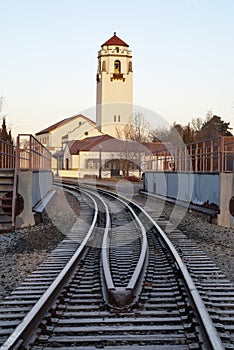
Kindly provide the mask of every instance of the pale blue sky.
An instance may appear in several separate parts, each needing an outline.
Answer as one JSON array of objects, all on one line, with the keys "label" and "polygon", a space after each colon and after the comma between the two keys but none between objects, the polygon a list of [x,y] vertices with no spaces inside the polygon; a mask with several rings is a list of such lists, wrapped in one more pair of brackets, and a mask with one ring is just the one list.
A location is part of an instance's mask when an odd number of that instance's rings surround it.
[{"label": "pale blue sky", "polygon": [[0,0],[0,31],[1,35],[0,74],[0,94],[4,95],[6,101],[3,112],[7,115],[7,122],[12,128],[14,134],[22,132],[34,133],[62,119],[76,114],[96,105],[96,82],[97,52],[102,44],[116,32],[119,37],[128,43],[133,52],[134,88],[134,103],[153,110],[171,123],[175,121],[185,124],[194,117],[205,117],[208,110],[212,109],[213,113],[219,115],[226,121],[230,121],[234,125],[234,0],[168,0],[132,1],[120,0],[114,1],[44,0]]}]

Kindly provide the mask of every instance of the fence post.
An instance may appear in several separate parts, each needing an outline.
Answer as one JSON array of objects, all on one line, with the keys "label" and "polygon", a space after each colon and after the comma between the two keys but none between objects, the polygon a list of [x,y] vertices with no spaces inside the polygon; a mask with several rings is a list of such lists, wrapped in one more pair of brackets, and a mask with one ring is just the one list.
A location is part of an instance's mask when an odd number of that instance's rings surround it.
[{"label": "fence post", "polygon": [[220,169],[219,169],[221,173],[224,172],[224,137],[222,136],[220,136]]},{"label": "fence post", "polygon": [[210,171],[213,172],[214,157],[214,151],[213,144],[213,140],[211,140],[210,149]]},{"label": "fence post", "polygon": [[29,141],[29,169],[32,170],[32,139],[30,134]]},{"label": "fence post", "polygon": [[14,177],[13,191],[12,198],[12,226],[13,230],[15,230],[16,222],[16,206],[17,194],[18,170],[20,167],[20,145],[19,136],[17,136],[17,139],[15,151],[15,159],[14,164],[15,162]]}]

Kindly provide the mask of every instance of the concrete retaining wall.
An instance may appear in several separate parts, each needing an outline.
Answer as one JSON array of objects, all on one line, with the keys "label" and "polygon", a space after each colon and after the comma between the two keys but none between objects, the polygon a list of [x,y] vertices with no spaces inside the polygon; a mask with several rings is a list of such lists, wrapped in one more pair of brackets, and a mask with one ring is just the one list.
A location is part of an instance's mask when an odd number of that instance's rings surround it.
[{"label": "concrete retaining wall", "polygon": [[219,225],[227,227],[234,227],[234,218],[231,214],[229,208],[229,204],[231,200],[234,195],[234,174],[232,173],[224,173],[220,174],[220,213],[218,216],[218,225]]},{"label": "concrete retaining wall", "polygon": [[52,171],[39,171],[21,170],[18,174],[18,193],[23,197],[24,205],[23,212],[16,217],[16,228],[29,226],[35,224],[33,209],[34,205],[40,201],[52,187]]},{"label": "concrete retaining wall", "polygon": [[144,175],[144,190],[150,193],[156,194],[164,197],[168,197],[173,199],[195,204],[201,205],[205,203],[210,204],[215,204],[220,210],[217,220],[218,225],[229,227],[234,227],[233,218],[229,210],[229,202],[234,194],[234,178],[233,173],[225,173],[221,174],[217,173],[190,173],[168,172],[146,172]]},{"label": "concrete retaining wall", "polygon": [[34,171],[33,174],[32,193],[32,206],[33,206],[39,202],[47,193],[52,187],[52,180],[53,182],[52,172],[48,171]]}]

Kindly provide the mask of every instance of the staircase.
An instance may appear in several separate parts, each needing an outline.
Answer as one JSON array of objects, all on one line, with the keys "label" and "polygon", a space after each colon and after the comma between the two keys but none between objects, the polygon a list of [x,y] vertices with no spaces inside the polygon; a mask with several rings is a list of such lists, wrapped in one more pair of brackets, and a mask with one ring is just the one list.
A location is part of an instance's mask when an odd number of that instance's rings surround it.
[{"label": "staircase", "polygon": [[14,230],[14,219],[12,216],[13,195],[14,183],[14,169],[0,169],[0,233],[11,232],[15,231]]}]

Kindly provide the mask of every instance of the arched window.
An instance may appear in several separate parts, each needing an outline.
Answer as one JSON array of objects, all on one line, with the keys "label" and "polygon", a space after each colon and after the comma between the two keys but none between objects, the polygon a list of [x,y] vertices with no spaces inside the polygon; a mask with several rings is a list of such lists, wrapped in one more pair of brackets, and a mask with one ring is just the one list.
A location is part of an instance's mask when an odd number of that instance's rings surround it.
[{"label": "arched window", "polygon": [[106,61],[103,61],[102,64],[102,71],[106,72]]},{"label": "arched window", "polygon": [[121,72],[121,62],[119,60],[115,60],[114,65],[114,73],[116,74],[120,74]]},{"label": "arched window", "polygon": [[129,72],[132,72],[132,61],[130,61],[129,64]]}]

